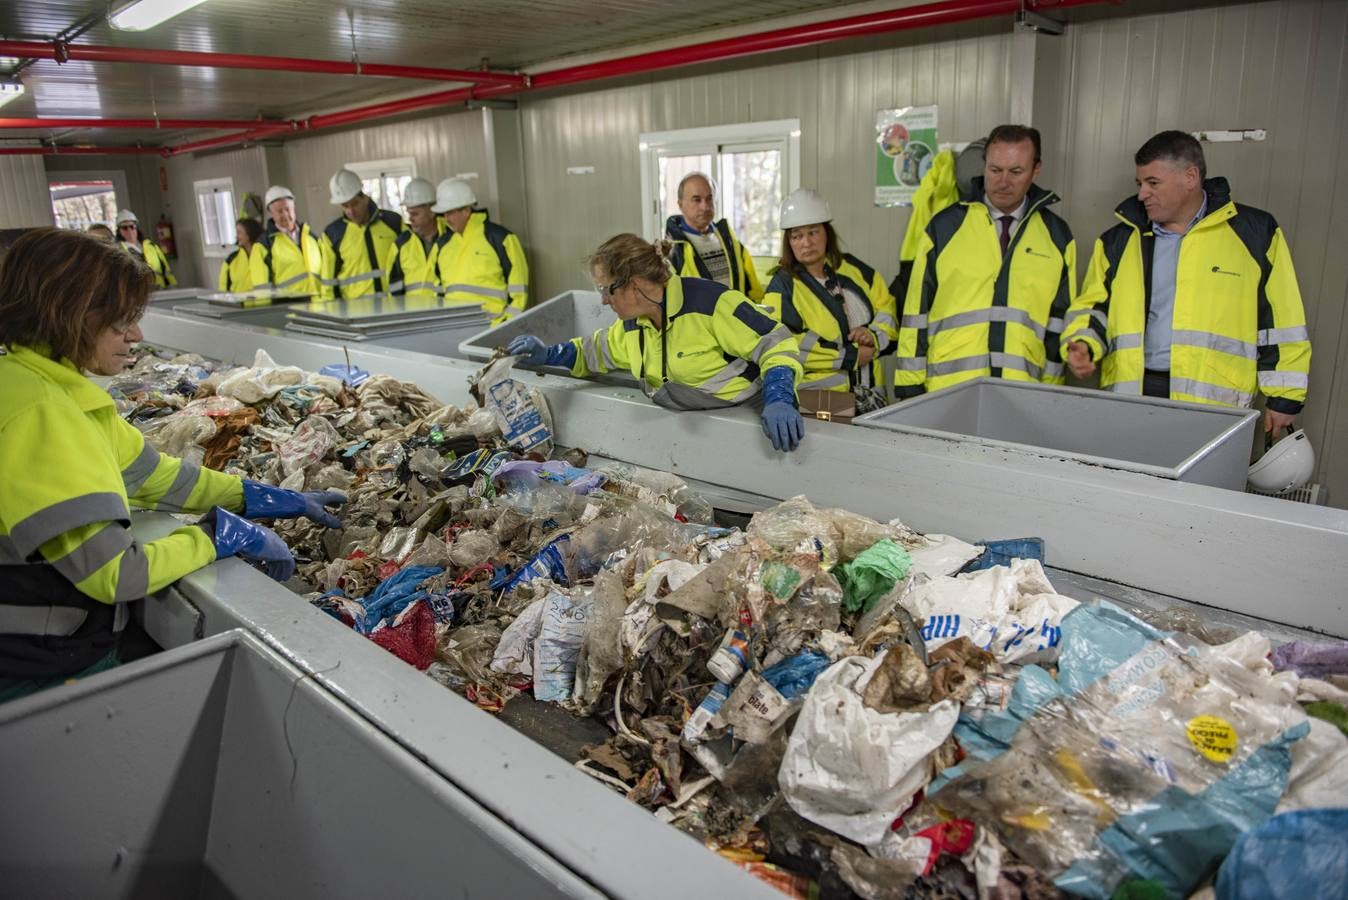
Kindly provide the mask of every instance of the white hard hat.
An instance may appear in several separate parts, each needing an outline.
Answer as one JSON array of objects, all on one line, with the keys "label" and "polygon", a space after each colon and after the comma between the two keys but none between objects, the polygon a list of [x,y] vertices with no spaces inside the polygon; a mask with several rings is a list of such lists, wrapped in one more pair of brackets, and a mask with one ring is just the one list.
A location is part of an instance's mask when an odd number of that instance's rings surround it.
[{"label": "white hard hat", "polygon": [[264,207],[270,208],[271,203],[279,199],[294,199],[294,195],[289,188],[279,185],[274,185],[269,187],[265,194]]},{"label": "white hard hat", "polygon": [[448,178],[441,181],[436,188],[436,201],[431,210],[436,213],[446,213],[452,210],[475,205],[477,201],[473,191],[466,181],[458,178]]},{"label": "white hard hat", "polygon": [[780,228],[784,230],[805,225],[826,223],[831,221],[831,214],[827,203],[817,191],[807,188],[801,188],[791,193],[782,205],[780,213]]},{"label": "white hard hat", "polygon": [[363,191],[363,182],[357,174],[347,169],[343,168],[334,173],[330,180],[330,202],[338,205],[348,203]]},{"label": "white hard hat", "polygon": [[435,203],[436,198],[436,191],[433,185],[427,179],[416,177],[411,179],[403,190],[402,203],[404,207],[413,207]]},{"label": "white hard hat", "polygon": [[127,209],[123,209],[118,212],[116,223],[119,226],[124,223],[128,222],[138,224],[138,219],[135,213]]},{"label": "white hard hat", "polygon": [[1304,431],[1299,429],[1272,445],[1259,460],[1249,467],[1247,477],[1250,485],[1258,490],[1282,494],[1293,491],[1305,485],[1312,476],[1315,464],[1313,447]]}]

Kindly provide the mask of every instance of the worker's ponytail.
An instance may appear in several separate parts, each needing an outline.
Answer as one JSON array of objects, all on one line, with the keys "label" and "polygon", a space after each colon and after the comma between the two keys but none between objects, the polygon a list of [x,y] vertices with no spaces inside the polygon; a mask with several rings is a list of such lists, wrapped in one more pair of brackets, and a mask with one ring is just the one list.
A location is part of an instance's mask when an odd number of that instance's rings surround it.
[{"label": "worker's ponytail", "polygon": [[586,261],[592,275],[605,280],[609,284],[625,284],[636,278],[643,278],[660,285],[665,285],[672,273],[667,259],[674,246],[672,242],[662,239],[653,244],[634,234],[624,233],[613,237],[603,243]]}]

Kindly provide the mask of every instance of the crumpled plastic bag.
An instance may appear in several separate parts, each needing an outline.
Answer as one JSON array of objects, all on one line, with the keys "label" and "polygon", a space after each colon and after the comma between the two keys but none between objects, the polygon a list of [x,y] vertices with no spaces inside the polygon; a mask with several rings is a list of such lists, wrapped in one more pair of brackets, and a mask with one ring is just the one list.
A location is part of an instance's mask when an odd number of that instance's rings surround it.
[{"label": "crumpled plastic bag", "polygon": [[583,641],[577,667],[573,698],[581,715],[591,713],[599,700],[607,679],[623,665],[621,629],[627,602],[622,578],[613,570],[604,570],[596,575],[591,593],[590,622]]},{"label": "crumpled plastic bag", "polygon": [[1273,651],[1272,659],[1275,669],[1279,671],[1292,670],[1302,677],[1324,678],[1329,675],[1348,674],[1348,642],[1315,643],[1300,641],[1295,641],[1281,645]]},{"label": "crumpled plastic bag", "polygon": [[494,653],[502,635],[502,630],[491,622],[477,625],[470,625],[449,631],[437,640],[437,656],[447,667],[470,683],[488,684],[494,681],[490,666]]},{"label": "crumpled plastic bag", "polygon": [[928,781],[927,757],[949,737],[960,711],[957,703],[947,700],[918,712],[882,713],[866,707],[861,695],[884,658],[845,657],[820,674],[807,695],[787,745],[779,772],[779,783],[788,804],[803,817],[865,846],[879,844],[896,817]]},{"label": "crumpled plastic bag", "polygon": [[983,553],[983,548],[948,535],[938,534],[925,534],[925,544],[909,550],[912,563],[911,572],[929,577],[951,576],[958,572],[969,562],[979,557]]},{"label": "crumpled plastic bag", "polygon": [[146,440],[161,453],[200,465],[204,461],[206,450],[200,444],[215,435],[217,426],[213,419],[204,415],[179,416],[175,415],[154,422],[142,429]]},{"label": "crumpled plastic bag", "polygon": [[309,416],[302,421],[288,440],[276,447],[276,451],[281,464],[282,471],[288,476],[304,469],[325,459],[333,448],[343,440],[331,423],[319,416]]},{"label": "crumpled plastic bag", "polygon": [[1037,560],[1016,560],[1010,567],[1000,566],[954,577],[937,577],[916,586],[900,601],[910,614],[922,620],[921,634],[929,651],[961,636],[967,636],[976,646],[994,653],[1002,663],[1050,662],[1057,657],[1061,635],[1060,625],[1064,616],[1079,605],[1077,601],[1056,593]]},{"label": "crumpled plastic bag", "polygon": [[578,661],[588,623],[590,600],[587,592],[574,597],[554,590],[543,599],[539,634],[534,646],[534,695],[536,700],[558,702],[569,700],[573,694]]},{"label": "crumpled plastic bag", "polygon": [[[1305,713],[1288,698],[1286,686],[1248,669],[1239,658],[1189,636],[1160,632],[1111,604],[1099,600],[1077,608],[1062,621],[1063,642],[1056,680],[1038,666],[1023,666],[1006,714],[985,716],[978,732],[969,732],[962,720],[957,733],[962,747],[985,761],[960,764],[965,772],[927,796],[939,808],[996,829],[1002,842],[1024,861],[1052,877],[1060,888],[1092,898],[1108,898],[1124,880],[1158,880],[1171,894],[1185,896],[1228,851],[1237,837],[1270,817],[1288,782],[1291,747],[1309,732]],[[995,748],[1008,726],[1015,728],[1003,752]]]},{"label": "crumpled plastic bag", "polygon": [[305,373],[301,368],[293,366],[278,366],[265,350],[258,349],[256,353],[253,367],[229,371],[215,389],[217,395],[233,398],[250,405],[272,398],[285,387],[305,382]]},{"label": "crumpled plastic bag", "polygon": [[1254,830],[1240,836],[1219,870],[1216,885],[1216,900],[1300,900],[1311,897],[1343,896],[1348,884],[1348,808],[1297,811],[1276,816]]},{"label": "crumpled plastic bag", "polygon": [[511,377],[515,357],[504,356],[486,365],[474,378],[474,388],[480,391],[483,406],[493,412],[504,439],[509,446],[520,451],[537,450],[545,455],[551,451],[553,435],[550,413],[540,392]]},{"label": "crumpled plastic bag", "polygon": [[832,508],[817,508],[802,494],[754,514],[747,531],[750,536],[759,538],[778,551],[815,553],[826,570],[839,563],[850,561],[880,540],[889,539],[901,545],[920,545],[922,538],[902,526],[886,525],[847,510]]},{"label": "crumpled plastic bag", "polygon": [[875,543],[852,560],[842,564],[836,570],[837,577],[844,590],[843,606],[850,612],[861,610],[868,611],[878,598],[893,588],[895,584],[906,577],[913,562],[907,551],[890,540],[886,539]]},{"label": "crumpled plastic bag", "polygon": [[1308,720],[1309,731],[1306,737],[1291,747],[1291,762],[1286,789],[1276,808],[1277,813],[1300,809],[1348,807],[1348,739],[1335,725],[1313,718]]},{"label": "crumpled plastic bag", "polygon": [[458,567],[468,569],[487,561],[493,556],[500,552],[500,544],[490,532],[482,530],[468,529],[457,534],[449,546],[449,559]]},{"label": "crumpled plastic bag", "polygon": [[542,625],[542,617],[546,597],[540,597],[529,604],[503,631],[490,663],[490,670],[509,675],[515,674],[533,677],[534,647]]}]

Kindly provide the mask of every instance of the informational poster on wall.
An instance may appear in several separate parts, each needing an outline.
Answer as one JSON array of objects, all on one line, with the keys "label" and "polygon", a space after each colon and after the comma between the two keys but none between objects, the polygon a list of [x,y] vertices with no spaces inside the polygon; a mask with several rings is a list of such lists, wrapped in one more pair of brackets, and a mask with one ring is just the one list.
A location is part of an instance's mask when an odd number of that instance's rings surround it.
[{"label": "informational poster on wall", "polygon": [[876,176],[875,205],[885,207],[910,205],[915,191],[921,179],[931,167],[937,148],[937,105],[880,110],[876,115]]}]

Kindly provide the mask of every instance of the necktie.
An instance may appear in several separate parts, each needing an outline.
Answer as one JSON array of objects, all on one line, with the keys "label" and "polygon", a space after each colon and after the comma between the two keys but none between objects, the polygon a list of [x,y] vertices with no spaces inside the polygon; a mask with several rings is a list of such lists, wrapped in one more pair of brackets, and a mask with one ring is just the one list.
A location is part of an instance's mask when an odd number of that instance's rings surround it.
[{"label": "necktie", "polygon": [[1008,247],[1011,235],[1011,226],[1014,221],[1014,217],[1010,215],[1002,215],[999,220],[1001,224],[1000,243],[1001,250],[1004,256]]}]

